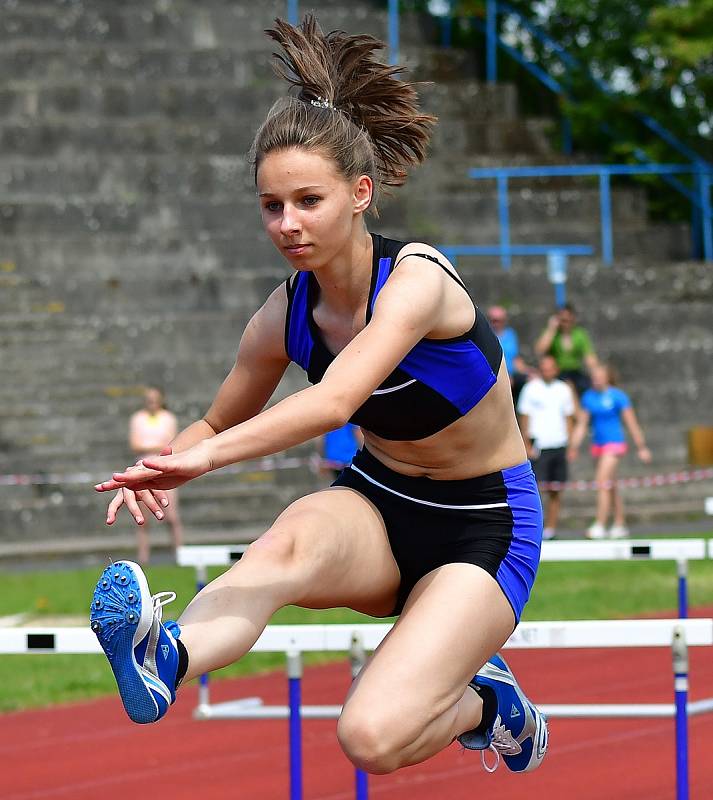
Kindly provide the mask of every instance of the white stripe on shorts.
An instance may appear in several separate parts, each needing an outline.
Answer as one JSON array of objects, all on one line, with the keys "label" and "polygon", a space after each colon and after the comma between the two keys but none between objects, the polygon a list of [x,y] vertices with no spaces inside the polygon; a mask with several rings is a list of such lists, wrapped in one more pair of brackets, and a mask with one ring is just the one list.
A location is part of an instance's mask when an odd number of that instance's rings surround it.
[{"label": "white stripe on shorts", "polygon": [[442,504],[424,500],[408,496],[380,483],[352,464],[348,467],[355,471],[371,483],[395,495],[413,502],[429,506],[448,509],[469,510],[475,510],[508,507],[507,502],[473,505],[456,505]]},{"label": "white stripe on shorts", "polygon": [[372,395],[381,395],[393,392],[399,390],[415,383],[416,383],[416,379],[412,379],[399,385],[393,387],[382,389],[373,390]]}]

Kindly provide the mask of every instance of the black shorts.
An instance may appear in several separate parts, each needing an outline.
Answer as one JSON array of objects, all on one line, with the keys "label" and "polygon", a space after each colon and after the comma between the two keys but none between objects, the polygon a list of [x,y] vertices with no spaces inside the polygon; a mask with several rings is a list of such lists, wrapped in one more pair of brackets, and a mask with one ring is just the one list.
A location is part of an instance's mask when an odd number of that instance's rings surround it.
[{"label": "black shorts", "polygon": [[432,570],[449,563],[470,563],[481,567],[497,581],[513,609],[517,622],[529,597],[539,562],[542,533],[542,508],[535,478],[528,462],[497,472],[464,480],[435,480],[425,477],[409,477],[391,470],[363,448],[332,485],[353,488],[371,501],[382,515],[393,554],[401,573],[401,581],[393,614],[399,614],[415,584]]},{"label": "black shorts", "polygon": [[557,448],[542,449],[539,456],[533,463],[533,469],[538,482],[542,483],[559,482],[563,483],[567,481],[568,477],[568,464],[566,456],[566,447]]}]

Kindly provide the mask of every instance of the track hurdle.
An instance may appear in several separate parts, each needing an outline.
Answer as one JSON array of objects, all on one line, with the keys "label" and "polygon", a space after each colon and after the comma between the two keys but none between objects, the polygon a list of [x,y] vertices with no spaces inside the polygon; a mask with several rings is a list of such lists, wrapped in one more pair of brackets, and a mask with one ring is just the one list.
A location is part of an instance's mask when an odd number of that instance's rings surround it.
[{"label": "track hurdle", "polygon": [[[713,698],[688,703],[688,646],[713,646],[713,619],[692,619],[526,622],[519,625],[506,644],[505,649],[544,649],[665,647],[672,648],[675,704],[541,705],[543,712],[552,718],[633,718],[668,717],[675,718],[677,800],[688,800],[688,717],[713,711]],[[268,626],[252,648],[253,652],[284,652],[289,654],[290,678],[294,682],[289,706],[261,706],[259,701],[251,706],[236,709],[234,704],[218,704],[202,711],[201,719],[290,719],[290,747],[292,769],[300,778],[291,785],[290,800],[301,800],[301,728],[299,723],[302,718],[334,718],[341,712],[341,706],[302,706],[300,700],[301,654],[305,652],[351,652],[356,640],[365,651],[374,650],[392,627],[387,624],[356,625],[298,625]],[[91,629],[81,628],[0,628],[0,654],[43,653],[100,653],[101,649]]]},{"label": "track hurdle", "polygon": [[541,560],[554,562],[577,561],[675,561],[677,565],[678,585],[678,616],[685,619],[688,615],[688,562],[692,560],[704,560],[709,556],[713,559],[713,540],[709,541],[710,553],[707,552],[706,539],[662,539],[580,540],[543,541]]},{"label": "track hurdle", "polygon": [[[676,561],[678,574],[678,618],[686,618],[688,614],[688,562],[692,560],[704,560],[708,557],[713,558],[713,540],[695,539],[680,539],[565,540],[543,541],[541,560],[553,562],[580,561],[584,562],[603,561]],[[239,560],[249,545],[235,545],[208,545],[179,547],[177,553],[177,563],[181,566],[194,567],[196,571],[196,583],[199,592],[207,580],[207,568],[211,566],[229,566]]]}]

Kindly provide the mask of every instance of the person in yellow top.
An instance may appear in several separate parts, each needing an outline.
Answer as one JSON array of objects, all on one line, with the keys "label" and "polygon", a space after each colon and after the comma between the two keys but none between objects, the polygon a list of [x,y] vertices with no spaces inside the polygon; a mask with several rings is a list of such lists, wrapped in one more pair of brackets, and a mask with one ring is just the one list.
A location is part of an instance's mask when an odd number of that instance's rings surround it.
[{"label": "person in yellow top", "polygon": [[[159,388],[152,385],[144,390],[144,407],[131,415],[129,427],[129,445],[139,461],[146,456],[160,454],[178,433],[177,421],[175,415],[165,407],[163,391]],[[183,537],[182,524],[179,516],[177,489],[169,490],[168,502],[163,511],[156,512],[156,517],[160,520],[165,518],[170,527],[174,550],[182,544]],[[137,557],[140,564],[149,563],[150,553],[150,544],[148,532],[148,520],[150,516],[138,510],[134,517],[137,524]],[[107,524],[113,524],[115,517],[107,516]]]}]

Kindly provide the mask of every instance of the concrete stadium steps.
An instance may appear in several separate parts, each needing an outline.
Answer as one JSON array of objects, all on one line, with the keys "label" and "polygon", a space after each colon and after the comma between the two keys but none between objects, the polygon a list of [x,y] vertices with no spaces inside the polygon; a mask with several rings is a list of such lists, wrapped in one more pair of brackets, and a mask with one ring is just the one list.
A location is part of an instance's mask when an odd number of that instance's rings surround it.
[{"label": "concrete stadium steps", "polygon": [[[215,486],[211,477],[181,490],[180,511],[185,527],[193,532],[203,530],[237,530],[245,526],[268,526],[280,508],[285,506],[302,494],[325,483],[313,477],[306,488],[301,482],[294,481],[284,485],[268,481],[235,482],[230,486]],[[52,538],[53,530],[61,539],[61,533],[74,531],[73,535],[88,535],[111,531],[119,535],[134,531],[134,522],[123,512],[115,525],[108,529],[104,523],[106,508],[111,496],[99,494],[89,485],[78,491],[69,492],[63,487],[43,487],[43,493],[28,499],[14,500],[0,499],[0,530],[14,532],[13,538],[22,538],[29,542]],[[150,526],[152,532],[159,528],[159,522],[154,519]]]},{"label": "concrete stadium steps", "polygon": [[[125,428],[145,383],[162,384],[182,425],[202,415],[231,364],[246,321],[289,271],[261,230],[247,150],[269,104],[283,91],[271,73],[272,44],[261,31],[287,9],[284,0],[256,5],[225,0],[187,3],[183,0],[97,0],[93,3],[0,0],[0,283],[0,473],[89,471],[103,474],[129,462]],[[613,185],[615,267],[607,269],[595,258],[571,258],[568,290],[601,355],[620,367],[654,452],[655,465],[642,468],[631,453],[621,474],[643,474],[686,462],[686,428],[701,422],[712,390],[708,366],[713,345],[709,311],[713,296],[708,267],[668,262],[688,255],[688,226],[650,224],[642,188],[617,180]],[[495,183],[469,180],[468,167],[596,162],[597,156],[566,158],[551,150],[552,120],[520,115],[514,85],[489,86],[472,79],[475,55],[439,49],[422,18],[407,13],[401,20],[401,57],[410,79],[435,81],[420,88],[425,109],[440,116],[429,160],[394,199],[381,204],[382,216],[373,231],[444,244],[495,244],[499,238]],[[183,489],[183,514],[190,537],[237,537],[237,528],[260,530],[293,497],[321,483],[311,472],[297,470],[253,478],[214,476]],[[587,243],[599,254],[599,188],[590,178],[548,178],[510,184],[512,242]],[[84,486],[22,487],[0,487],[0,540],[100,541],[106,501]],[[514,260],[511,272],[503,272],[497,259],[460,259],[458,266],[478,304],[506,303],[528,356],[554,304],[544,258]],[[386,13],[369,1],[312,0],[322,26],[386,36]],[[686,513],[702,504],[695,488],[666,487],[654,496],[640,495],[632,514]],[[276,394],[279,398],[306,385],[301,371],[291,366]],[[594,496],[571,494],[566,504],[586,523]],[[110,534],[131,542],[134,528],[123,521]],[[591,477],[591,461],[583,454],[574,477]],[[165,539],[165,529],[154,524],[153,535]]]},{"label": "concrete stadium steps", "polygon": [[[232,3],[227,0],[210,0],[197,5],[176,0],[122,3],[118,4],[103,0],[89,4],[64,4],[60,6],[47,2],[17,4],[6,0],[2,7],[0,35],[17,43],[45,41],[50,42],[62,41],[68,44],[124,44],[169,42],[188,47],[212,47],[217,46],[248,47],[256,42],[267,41],[262,32],[277,16],[286,17],[287,7],[285,0],[269,0],[260,4]],[[347,5],[321,0],[312,0],[309,4],[326,30],[336,28],[371,33],[383,38],[386,30],[386,12],[363,0],[355,0]]]},{"label": "concrete stadium steps", "polygon": [[[71,76],[49,75],[41,83],[35,78],[6,79],[0,89],[0,111],[5,121],[92,115],[101,118],[133,118],[164,116],[178,120],[234,118],[239,116],[247,124],[259,124],[266,110],[280,95],[280,86],[272,77],[268,62],[263,58],[256,61],[266,70],[260,81],[256,75],[249,85],[236,79],[230,68],[237,69],[236,64],[221,65],[222,71],[213,76],[189,74],[171,78],[159,73],[149,82],[131,72],[124,79],[93,76],[89,82],[86,75]],[[422,107],[447,122],[518,122],[516,89],[512,84],[491,85],[475,80],[462,79],[453,84],[427,83],[418,88]],[[245,52],[226,51],[226,55],[239,56],[241,64],[245,59]],[[96,54],[107,55],[103,49]]]}]

